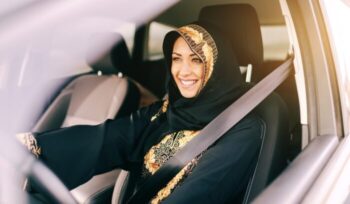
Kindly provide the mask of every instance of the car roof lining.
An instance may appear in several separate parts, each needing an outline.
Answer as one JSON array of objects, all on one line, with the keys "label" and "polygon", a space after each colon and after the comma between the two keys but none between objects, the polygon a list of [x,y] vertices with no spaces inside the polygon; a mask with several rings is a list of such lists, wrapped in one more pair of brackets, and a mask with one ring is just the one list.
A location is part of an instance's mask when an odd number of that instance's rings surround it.
[{"label": "car roof lining", "polygon": [[[285,24],[280,7],[279,0],[258,0],[260,1],[252,0],[198,0],[193,0],[189,1],[183,0],[177,4],[164,12],[155,19],[157,21],[165,24],[172,25],[178,27],[187,23],[195,21],[198,17],[200,9],[205,6],[211,5],[245,3],[252,5],[256,9],[259,19],[261,25],[281,25]],[[179,14],[182,14],[180,19]]]}]

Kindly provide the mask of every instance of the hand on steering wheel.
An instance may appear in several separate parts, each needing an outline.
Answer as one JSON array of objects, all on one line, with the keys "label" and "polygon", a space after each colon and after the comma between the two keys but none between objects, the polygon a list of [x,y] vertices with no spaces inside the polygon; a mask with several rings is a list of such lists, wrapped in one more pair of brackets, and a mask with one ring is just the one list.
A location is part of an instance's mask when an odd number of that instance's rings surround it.
[{"label": "hand on steering wheel", "polygon": [[39,185],[39,189],[36,189],[45,195],[47,195],[52,199],[58,203],[63,203],[76,204],[77,202],[73,197],[70,192],[54,173],[39,160],[34,157],[33,154],[38,158],[40,154],[40,147],[36,146],[36,142],[32,134],[28,133],[22,133],[16,135],[20,142],[26,146],[31,152],[25,151],[25,148],[17,142],[9,142],[7,147],[11,149],[14,154],[7,155],[9,156],[8,160],[18,169],[23,173],[32,179],[35,183]]}]

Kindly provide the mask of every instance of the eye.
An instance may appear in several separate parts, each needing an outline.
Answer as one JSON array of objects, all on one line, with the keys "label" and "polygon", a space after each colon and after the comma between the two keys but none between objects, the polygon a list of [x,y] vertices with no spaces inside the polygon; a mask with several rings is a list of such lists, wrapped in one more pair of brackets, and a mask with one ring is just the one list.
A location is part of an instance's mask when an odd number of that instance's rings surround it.
[{"label": "eye", "polygon": [[174,56],[173,58],[172,56],[172,61],[175,62],[180,61],[180,57]]},{"label": "eye", "polygon": [[203,63],[201,59],[196,57],[197,58],[192,58],[192,62],[193,62],[197,64],[202,64]]}]

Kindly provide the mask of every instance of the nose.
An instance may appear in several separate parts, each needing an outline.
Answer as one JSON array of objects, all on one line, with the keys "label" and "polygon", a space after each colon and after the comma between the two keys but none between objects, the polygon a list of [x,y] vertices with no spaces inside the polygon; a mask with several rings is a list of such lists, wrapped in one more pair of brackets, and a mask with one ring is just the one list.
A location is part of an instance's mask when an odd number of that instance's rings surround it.
[{"label": "nose", "polygon": [[182,65],[180,71],[180,75],[186,75],[190,74],[192,69],[191,70],[191,66],[190,63],[186,60],[185,60]]}]

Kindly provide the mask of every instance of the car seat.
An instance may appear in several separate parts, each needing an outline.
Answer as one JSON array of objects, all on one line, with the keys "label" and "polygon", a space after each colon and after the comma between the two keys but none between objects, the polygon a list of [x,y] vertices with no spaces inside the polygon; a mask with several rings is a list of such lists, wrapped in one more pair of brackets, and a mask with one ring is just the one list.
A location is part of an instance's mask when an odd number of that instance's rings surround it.
[{"label": "car seat", "polygon": [[[284,100],[276,93],[272,93],[253,111],[260,116],[265,123],[266,128],[256,167],[248,185],[244,197],[244,203],[251,202],[253,198],[257,196],[287,165],[288,153],[286,150],[288,149],[290,130],[289,123],[288,109]],[[206,21],[216,25],[222,30],[224,34],[230,41],[235,52],[240,66],[245,66],[248,64],[253,64],[253,75],[257,73],[263,69],[263,46],[259,20],[255,10],[250,4],[229,4],[225,5],[206,6],[200,11],[199,18],[200,21]]]},{"label": "car seat", "polygon": [[[130,79],[123,77],[121,73],[125,73],[131,64],[131,59],[125,42],[120,35],[121,39],[102,60],[92,65],[93,73],[80,76],[71,81],[57,96],[39,120],[33,130],[38,132],[81,124],[95,125],[101,123],[107,119],[112,119],[128,115],[139,107],[140,101],[140,92],[137,85]],[[106,203],[110,202],[112,195],[114,183],[120,171],[121,170],[114,170],[110,172],[95,176],[86,183],[71,191],[79,203]]]},{"label": "car seat", "polygon": [[[257,14],[254,8],[248,4],[226,4],[228,5],[209,6],[202,9],[198,19],[205,20],[213,23],[222,29],[231,41],[233,50],[234,50],[237,56],[240,66],[247,66],[249,63],[253,65],[252,81],[256,83],[273,71],[278,65],[282,64],[283,61],[264,61],[263,56],[263,46],[260,25]],[[300,113],[298,95],[294,77],[291,73],[286,80],[274,91],[282,97],[287,105],[289,112],[289,124],[291,140],[289,142],[291,143],[289,151],[289,161],[293,159],[301,150],[301,136]]]}]

